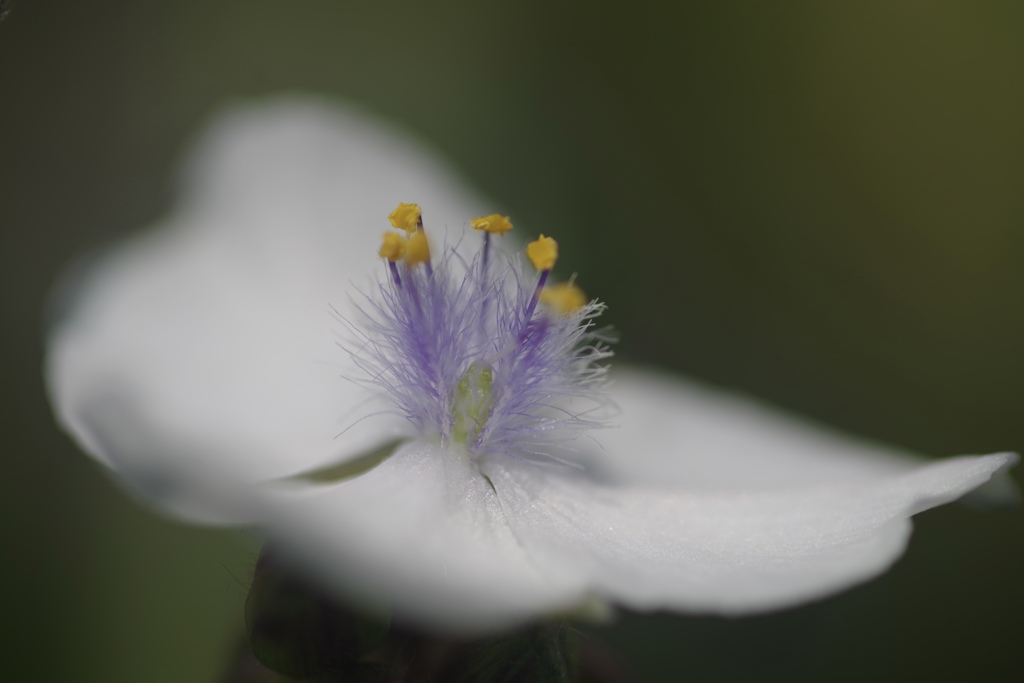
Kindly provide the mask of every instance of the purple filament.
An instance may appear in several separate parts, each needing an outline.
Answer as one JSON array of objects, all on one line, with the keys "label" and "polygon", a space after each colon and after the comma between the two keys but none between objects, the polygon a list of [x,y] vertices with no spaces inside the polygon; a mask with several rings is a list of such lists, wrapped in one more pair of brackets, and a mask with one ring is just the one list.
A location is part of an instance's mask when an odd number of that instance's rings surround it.
[{"label": "purple filament", "polygon": [[[606,344],[609,336],[594,328],[593,319],[604,310],[604,305],[594,301],[574,313],[560,314],[538,307],[539,297],[551,271],[543,271],[534,287],[525,282],[520,263],[500,250],[491,250],[487,234],[477,255],[469,263],[453,250],[445,250],[434,269],[390,263],[391,275],[359,307],[362,319],[348,326],[358,342],[348,347],[368,383],[384,391],[398,413],[415,424],[421,432],[434,432],[451,439],[454,417],[452,404],[456,386],[473,363],[485,365],[494,373],[489,413],[469,447],[473,452],[535,453],[545,444],[577,435],[582,429],[604,425],[592,412],[603,405],[602,392],[607,368],[601,362],[612,355]],[[591,399],[592,408],[580,409],[580,398]]]}]

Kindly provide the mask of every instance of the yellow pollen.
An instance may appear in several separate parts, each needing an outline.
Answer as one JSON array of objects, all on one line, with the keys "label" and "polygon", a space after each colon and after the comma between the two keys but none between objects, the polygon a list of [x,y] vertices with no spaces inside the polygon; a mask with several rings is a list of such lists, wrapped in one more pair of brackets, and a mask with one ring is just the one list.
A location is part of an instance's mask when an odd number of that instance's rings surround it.
[{"label": "yellow pollen", "polygon": [[551,270],[554,266],[557,260],[558,254],[558,246],[555,240],[542,234],[537,240],[528,244],[526,250],[527,256],[535,268],[539,271],[544,271]]},{"label": "yellow pollen", "polygon": [[383,234],[382,243],[378,253],[381,257],[386,259],[391,262],[395,262],[401,260],[405,254],[407,246],[405,237],[401,234],[388,232]]},{"label": "yellow pollen", "polygon": [[585,306],[588,301],[582,289],[571,283],[566,282],[546,287],[541,291],[539,299],[542,304],[554,312],[564,315],[571,314]]},{"label": "yellow pollen", "polygon": [[471,226],[474,230],[483,231],[494,234],[503,234],[511,230],[513,226],[508,216],[503,216],[497,213],[486,216],[472,219]]},{"label": "yellow pollen", "polygon": [[399,203],[397,207],[388,217],[391,223],[395,228],[404,230],[408,233],[413,233],[422,227],[422,223],[421,210],[418,204]]},{"label": "yellow pollen", "polygon": [[405,261],[407,265],[411,267],[421,263],[429,262],[430,258],[429,245],[424,231],[418,230],[411,234],[405,244]]}]

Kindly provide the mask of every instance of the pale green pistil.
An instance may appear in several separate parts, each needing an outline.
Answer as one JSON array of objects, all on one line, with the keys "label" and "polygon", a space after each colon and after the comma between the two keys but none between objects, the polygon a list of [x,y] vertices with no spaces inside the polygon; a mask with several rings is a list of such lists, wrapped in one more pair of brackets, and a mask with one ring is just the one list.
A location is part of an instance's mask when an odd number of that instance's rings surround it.
[{"label": "pale green pistil", "polygon": [[478,438],[493,406],[493,372],[490,366],[484,363],[474,362],[461,376],[452,396],[452,442],[467,445]]}]

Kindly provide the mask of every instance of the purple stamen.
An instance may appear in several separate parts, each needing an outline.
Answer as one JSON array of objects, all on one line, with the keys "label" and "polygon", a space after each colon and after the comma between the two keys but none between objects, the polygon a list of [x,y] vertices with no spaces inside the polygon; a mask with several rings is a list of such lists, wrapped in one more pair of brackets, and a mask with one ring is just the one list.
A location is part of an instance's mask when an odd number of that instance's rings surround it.
[{"label": "purple stamen", "polygon": [[518,456],[551,451],[550,445],[572,437],[581,430],[603,424],[595,413],[603,404],[599,396],[606,369],[597,363],[610,356],[603,336],[593,330],[591,320],[604,309],[600,304],[590,304],[569,315],[538,310],[540,298],[551,272],[543,270],[532,288],[515,260],[491,245],[487,234],[475,259],[467,262],[453,250],[442,250],[435,271],[389,263],[390,276],[377,294],[367,297],[363,320],[349,325],[356,341],[348,346],[357,364],[365,373],[361,380],[385,392],[397,412],[411,422],[424,434],[436,433],[443,439],[459,439],[454,426],[467,422],[458,420],[460,381],[486,370],[489,378],[487,391],[478,390],[468,405],[478,417],[466,446],[473,454],[500,453]]},{"label": "purple stamen", "polygon": [[524,315],[521,328],[519,335],[520,341],[525,340],[526,335],[526,331],[535,311],[539,300],[540,294],[544,287],[551,271],[545,270],[540,273],[538,281]]},{"label": "purple stamen", "polygon": [[481,258],[481,281],[483,284],[486,280],[487,274],[487,269],[489,258],[491,233],[488,231],[483,231],[483,242]]}]

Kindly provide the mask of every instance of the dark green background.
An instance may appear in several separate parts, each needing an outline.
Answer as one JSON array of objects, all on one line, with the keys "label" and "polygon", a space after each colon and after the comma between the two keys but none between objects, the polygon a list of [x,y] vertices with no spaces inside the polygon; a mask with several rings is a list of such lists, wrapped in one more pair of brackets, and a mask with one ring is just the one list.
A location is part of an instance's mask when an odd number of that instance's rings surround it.
[{"label": "dark green background", "polygon": [[[210,680],[237,636],[253,552],[225,533],[182,527],[155,517],[127,497],[53,425],[40,378],[45,298],[56,277],[76,254],[152,222],[170,207],[172,171],[181,149],[219,106],[242,98],[285,90],[327,93],[353,99],[417,132],[443,151],[514,219],[559,236],[566,270],[579,270],[581,285],[610,304],[609,318],[622,332],[621,355],[732,386],[845,429],[937,455],[1024,449],[1021,390],[1024,372],[1024,4],[979,2],[535,2],[149,1],[21,0],[0,27],[0,498],[1,679],[16,671],[20,680],[173,683]],[[933,680],[1015,680],[1024,673],[1021,614],[1024,603],[1024,512],[987,513],[952,506],[921,515],[908,555],[886,577],[823,603],[768,617],[736,621],[629,615],[612,628],[595,630],[651,681],[904,679],[910,673]]]}]

